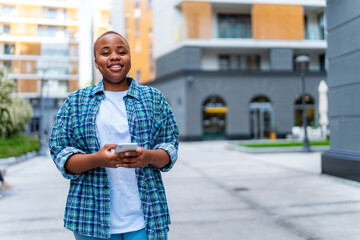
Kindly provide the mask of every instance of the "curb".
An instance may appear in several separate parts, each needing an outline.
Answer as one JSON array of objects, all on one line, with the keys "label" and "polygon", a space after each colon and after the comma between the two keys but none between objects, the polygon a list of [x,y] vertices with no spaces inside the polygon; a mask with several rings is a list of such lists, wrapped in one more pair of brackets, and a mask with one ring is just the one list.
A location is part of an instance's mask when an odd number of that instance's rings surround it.
[{"label": "curb", "polygon": [[[233,144],[229,144],[229,145],[225,147],[230,150],[234,150],[249,153],[280,153],[299,152],[303,152],[301,147],[272,147],[256,148],[252,148]],[[314,147],[310,147],[311,152],[325,151],[330,149],[330,146],[312,146]]]},{"label": "curb", "polygon": [[10,166],[20,162],[22,162],[29,159],[39,155],[38,152],[34,151],[32,152],[30,152],[17,157],[4,158],[0,158],[0,165],[6,165]]}]

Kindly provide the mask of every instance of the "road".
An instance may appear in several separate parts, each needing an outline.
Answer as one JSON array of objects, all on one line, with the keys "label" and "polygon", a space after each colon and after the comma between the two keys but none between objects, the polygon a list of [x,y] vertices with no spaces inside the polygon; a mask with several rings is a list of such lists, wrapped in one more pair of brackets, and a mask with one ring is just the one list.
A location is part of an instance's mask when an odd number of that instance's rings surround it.
[{"label": "road", "polygon": [[[170,172],[163,174],[172,220],[169,236],[170,240],[216,240],[220,239],[235,240],[295,240],[299,239],[354,240],[360,239],[360,184],[355,182],[320,174],[320,153],[288,153],[254,154],[244,153],[227,149],[229,142],[222,141],[212,142],[191,142],[181,143],[178,162]],[[16,187],[11,190],[3,192],[4,198],[0,200],[0,239],[11,240],[73,239],[71,233],[63,228],[62,220],[68,186],[68,182],[62,178],[49,157],[37,157],[8,168],[7,180]]]}]

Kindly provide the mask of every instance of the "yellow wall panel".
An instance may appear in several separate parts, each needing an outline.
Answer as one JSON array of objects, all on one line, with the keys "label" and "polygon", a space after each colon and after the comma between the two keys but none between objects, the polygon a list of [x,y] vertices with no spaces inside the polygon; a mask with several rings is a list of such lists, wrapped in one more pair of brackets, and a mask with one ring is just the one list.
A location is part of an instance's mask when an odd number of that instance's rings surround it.
[{"label": "yellow wall panel", "polygon": [[304,20],[303,7],[299,5],[292,5],[254,4],[252,11],[252,31],[254,39],[261,39],[294,40],[304,40]]},{"label": "yellow wall panel", "polygon": [[182,13],[184,17],[185,23],[185,38],[199,38],[206,39],[211,37],[211,15],[212,17],[211,3],[207,2],[183,2],[181,5]]},{"label": "yellow wall panel", "polygon": [[67,16],[67,20],[70,20],[75,21],[79,20],[78,17],[78,10],[76,9],[75,9],[70,8],[66,9]]},{"label": "yellow wall panel", "polygon": [[18,5],[17,11],[18,9],[18,15],[19,17],[34,18],[41,18],[42,16],[42,8],[41,6],[27,5]]}]

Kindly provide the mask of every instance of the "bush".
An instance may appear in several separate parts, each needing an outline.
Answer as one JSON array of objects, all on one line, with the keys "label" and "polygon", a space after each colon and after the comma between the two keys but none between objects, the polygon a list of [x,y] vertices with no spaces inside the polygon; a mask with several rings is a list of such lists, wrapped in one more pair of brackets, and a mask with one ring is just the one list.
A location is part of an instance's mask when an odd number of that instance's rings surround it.
[{"label": "bush", "polygon": [[5,136],[6,132],[11,128],[11,124],[10,107],[11,106],[13,101],[12,94],[14,92],[15,88],[15,81],[11,80],[6,77],[6,72],[5,68],[0,68],[0,137],[1,137]]},{"label": "bush", "polygon": [[17,97],[13,97],[13,93],[15,93],[15,82],[7,77],[5,68],[0,68],[0,138],[17,134],[21,132],[25,129],[27,123],[32,117],[32,109],[29,103],[25,100]]},{"label": "bush", "polygon": [[4,158],[13,157],[19,156],[29,152],[38,151],[39,149],[39,140],[28,136],[17,135],[13,135],[5,139],[6,138],[0,138],[0,158]]}]

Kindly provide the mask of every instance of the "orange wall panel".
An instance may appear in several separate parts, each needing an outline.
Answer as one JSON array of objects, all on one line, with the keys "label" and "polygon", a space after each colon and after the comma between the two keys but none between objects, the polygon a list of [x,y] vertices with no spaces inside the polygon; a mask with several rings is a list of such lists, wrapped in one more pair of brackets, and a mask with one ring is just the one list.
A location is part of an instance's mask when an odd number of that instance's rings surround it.
[{"label": "orange wall panel", "polygon": [[[152,9],[147,7],[147,1],[140,1],[139,7],[141,12],[140,18],[136,19],[134,15],[135,7],[135,0],[124,1],[124,8],[126,15],[126,26],[125,33],[121,33],[125,36],[128,36],[127,40],[130,46],[132,68],[129,72],[128,76],[133,77],[136,81],[136,74],[138,70],[141,74],[141,82],[145,83],[151,80],[155,79],[155,67],[150,71],[150,61],[154,63],[154,59],[150,60],[150,47],[153,41],[152,33]],[[137,32],[136,25],[137,20],[139,28]]]},{"label": "orange wall panel", "polygon": [[211,18],[212,14],[211,3],[207,2],[183,2],[181,5],[182,12],[185,22],[185,34],[186,38],[204,38],[206,39],[211,37]]},{"label": "orange wall panel", "polygon": [[254,4],[252,10],[252,30],[254,39],[294,40],[304,40],[304,18],[303,7],[299,5],[288,5],[258,4]]},{"label": "orange wall panel", "polygon": [[18,79],[17,82],[17,86],[18,92],[31,92],[35,93],[38,92],[39,83],[37,82],[40,80],[32,79]]},{"label": "orange wall panel", "polygon": [[41,55],[41,50],[40,43],[21,43],[19,46],[19,54],[22,55]]},{"label": "orange wall panel", "polygon": [[68,83],[68,92],[73,92],[79,89],[79,84],[78,80],[69,80]]}]

